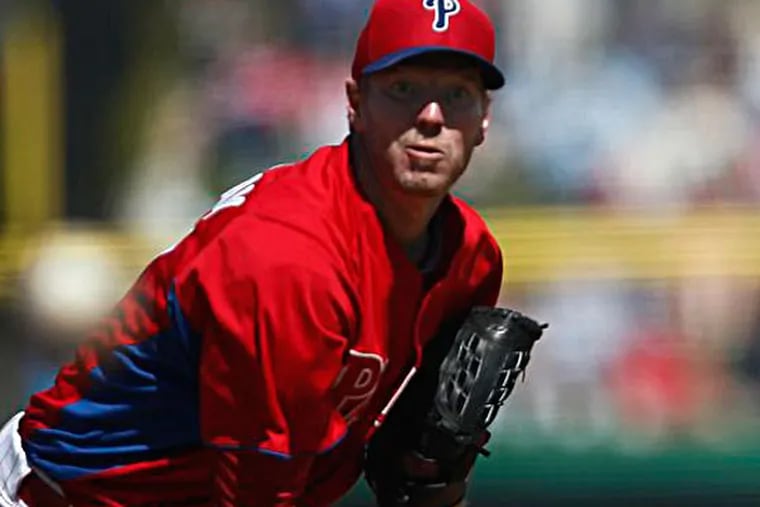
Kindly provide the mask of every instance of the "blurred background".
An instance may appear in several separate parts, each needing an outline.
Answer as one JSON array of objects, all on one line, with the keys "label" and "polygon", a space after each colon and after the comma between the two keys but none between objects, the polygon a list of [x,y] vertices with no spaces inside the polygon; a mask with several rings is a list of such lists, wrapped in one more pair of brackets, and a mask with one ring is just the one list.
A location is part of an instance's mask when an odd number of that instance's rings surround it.
[{"label": "blurred background", "polygon": [[[525,384],[520,385],[493,426],[492,458],[481,460],[474,478],[472,505],[562,505],[574,500],[589,505],[758,505],[760,489],[760,27],[760,1],[746,0],[480,0],[497,25],[499,62],[507,72],[508,86],[494,95],[491,134],[456,192],[483,212],[504,249],[506,276],[501,301],[552,323],[537,349]],[[301,158],[323,143],[339,143],[347,132],[343,90],[357,33],[365,18],[370,0],[121,0],[89,1],[0,0],[0,418],[22,408],[29,394],[49,385],[59,363],[71,358],[75,343],[98,316],[107,311],[151,258],[178,239],[224,189],[276,163]],[[362,483],[342,505],[371,505]]]}]

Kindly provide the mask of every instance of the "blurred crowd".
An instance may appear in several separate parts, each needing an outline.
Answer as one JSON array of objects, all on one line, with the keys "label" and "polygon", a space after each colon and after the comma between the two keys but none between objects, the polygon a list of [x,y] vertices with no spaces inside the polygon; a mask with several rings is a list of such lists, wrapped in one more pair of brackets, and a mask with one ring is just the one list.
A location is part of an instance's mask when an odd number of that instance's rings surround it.
[{"label": "blurred crowd", "polygon": [[[756,203],[760,198],[760,35],[760,7],[754,2],[742,1],[548,0],[495,0],[479,2],[497,20],[501,64],[508,70],[508,87],[494,95],[494,120],[489,142],[460,191],[482,204],[566,203],[678,208],[707,203]],[[180,158],[178,179],[186,181],[190,165],[223,186],[259,167],[304,154],[321,143],[338,141],[346,132],[342,82],[347,73],[357,29],[371,2],[367,0],[285,1],[276,5],[231,0],[182,2],[176,13],[183,70],[162,99],[154,132],[147,136],[163,154],[174,132],[175,149],[185,157],[197,154],[195,161]],[[145,211],[138,193],[131,192],[132,207]],[[151,169],[143,165],[142,178]]]},{"label": "blurred crowd", "polygon": [[[483,209],[520,206],[572,206],[678,217],[702,206],[751,207],[760,205],[760,2],[741,0],[479,0],[498,25],[499,61],[507,72],[507,87],[493,95],[493,120],[488,139],[456,192]],[[132,0],[77,7],[85,2],[52,2],[52,12],[63,20],[67,55],[67,201],[66,220],[93,219],[158,241],[180,236],[223,189],[271,165],[303,156],[320,144],[339,142],[347,132],[343,82],[348,75],[355,39],[371,0],[198,0],[142,2]],[[610,442],[639,449],[684,438],[706,444],[731,445],[732,439],[760,437],[753,425],[760,403],[760,285],[754,277],[631,279],[558,276],[505,287],[501,302],[527,310],[552,324],[539,346],[527,379],[510,403],[520,408],[502,419],[496,431],[517,432],[575,447]],[[71,352],[49,339],[56,333],[27,319],[16,319],[16,335],[35,336],[32,348],[16,344],[12,350],[29,366],[15,388],[23,394],[44,384],[54,363]],[[710,249],[715,263],[730,262],[707,236],[695,239],[695,248]],[[6,14],[25,10],[18,4],[6,8]]]}]

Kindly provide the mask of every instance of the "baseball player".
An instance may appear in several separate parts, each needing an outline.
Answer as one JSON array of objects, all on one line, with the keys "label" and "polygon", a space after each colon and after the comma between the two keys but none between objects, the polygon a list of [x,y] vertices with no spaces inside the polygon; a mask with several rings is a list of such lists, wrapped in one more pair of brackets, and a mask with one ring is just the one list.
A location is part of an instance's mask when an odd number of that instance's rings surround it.
[{"label": "baseball player", "polygon": [[[445,468],[459,471],[442,479],[443,463],[404,448],[413,438],[401,434],[390,408],[431,405],[404,401],[406,393],[426,390],[414,374],[428,370],[427,386],[436,383],[439,364],[473,307],[495,305],[502,281],[502,256],[481,217],[449,192],[486,136],[489,117],[489,91],[503,86],[503,75],[494,65],[494,28],[486,15],[467,0],[377,0],[361,33],[346,88],[350,133],[340,145],[322,147],[303,161],[270,169],[230,189],[177,245],[153,259],[115,309],[79,347],[74,360],[61,368],[53,387],[32,397],[25,410],[5,425],[0,438],[0,506],[329,506],[342,497],[365,472],[382,505],[449,507],[463,500],[468,471],[485,438],[452,454]],[[365,460],[365,448],[376,438],[385,443]],[[392,466],[399,474],[381,474],[402,458],[411,466]]]}]

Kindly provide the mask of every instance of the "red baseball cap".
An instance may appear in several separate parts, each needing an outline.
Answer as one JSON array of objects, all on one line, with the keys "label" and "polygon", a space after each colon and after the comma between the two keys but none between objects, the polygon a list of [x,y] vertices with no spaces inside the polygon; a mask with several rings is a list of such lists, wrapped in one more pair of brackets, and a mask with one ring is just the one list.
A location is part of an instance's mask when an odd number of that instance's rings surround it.
[{"label": "red baseball cap", "polygon": [[386,69],[414,56],[434,52],[452,52],[471,57],[481,68],[484,84],[487,89],[499,89],[506,83],[503,74],[494,64],[495,48],[495,32],[493,24],[487,15],[468,0],[377,0],[359,37],[352,67],[352,77],[358,80],[360,76]]}]

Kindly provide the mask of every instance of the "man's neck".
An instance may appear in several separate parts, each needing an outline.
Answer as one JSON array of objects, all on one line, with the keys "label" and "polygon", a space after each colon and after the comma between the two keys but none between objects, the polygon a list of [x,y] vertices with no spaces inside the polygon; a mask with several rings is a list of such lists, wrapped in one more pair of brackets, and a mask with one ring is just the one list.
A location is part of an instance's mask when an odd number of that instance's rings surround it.
[{"label": "man's neck", "polygon": [[382,187],[375,179],[374,174],[369,165],[371,163],[359,143],[354,138],[353,155],[353,163],[358,184],[361,190],[375,208],[384,227],[404,250],[411,261],[418,264],[424,257],[427,250],[429,239],[428,227],[436,212],[443,198],[434,198],[404,195],[400,192],[392,192]]}]

